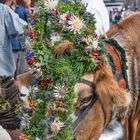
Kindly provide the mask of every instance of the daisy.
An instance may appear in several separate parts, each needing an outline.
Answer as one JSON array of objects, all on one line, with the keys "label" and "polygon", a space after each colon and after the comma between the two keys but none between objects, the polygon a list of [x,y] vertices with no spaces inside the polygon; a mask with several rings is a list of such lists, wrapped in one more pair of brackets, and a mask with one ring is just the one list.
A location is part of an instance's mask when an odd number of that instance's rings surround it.
[{"label": "daisy", "polygon": [[68,22],[69,27],[68,27],[71,31],[78,32],[78,34],[81,30],[82,28],[83,30],[84,26],[83,20],[80,20],[80,18],[75,16],[72,16],[70,20]]}]

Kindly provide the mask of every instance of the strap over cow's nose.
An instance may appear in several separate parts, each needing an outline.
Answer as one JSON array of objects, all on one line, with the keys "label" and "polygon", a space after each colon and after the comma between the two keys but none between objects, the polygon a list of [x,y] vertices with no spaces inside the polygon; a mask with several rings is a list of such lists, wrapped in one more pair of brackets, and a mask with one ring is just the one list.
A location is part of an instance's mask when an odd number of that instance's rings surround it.
[{"label": "strap over cow's nose", "polygon": [[77,121],[76,119],[75,122],[73,124],[74,132],[75,132],[78,126],[82,119],[86,116],[88,112],[97,100],[97,98],[98,98],[96,94],[93,94],[90,104],[85,108],[87,109],[84,109],[78,117]]},{"label": "strap over cow's nose", "polygon": [[85,79],[83,79],[79,82],[82,83],[83,83],[89,86],[94,90],[96,89],[96,85],[92,82]]}]

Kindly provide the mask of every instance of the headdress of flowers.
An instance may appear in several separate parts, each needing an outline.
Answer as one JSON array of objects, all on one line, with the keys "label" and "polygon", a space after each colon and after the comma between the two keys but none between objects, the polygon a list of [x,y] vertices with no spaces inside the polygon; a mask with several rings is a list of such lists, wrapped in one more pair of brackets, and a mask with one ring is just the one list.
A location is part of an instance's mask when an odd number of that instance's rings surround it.
[{"label": "headdress of flowers", "polygon": [[[29,105],[23,107],[24,115],[23,128],[23,136],[29,139],[48,139],[52,137],[55,140],[61,139],[62,140],[71,140],[73,137],[73,132],[71,114],[73,112],[74,86],[86,72],[94,72],[99,69],[101,69],[105,62],[104,58],[106,54],[103,43],[95,33],[95,23],[94,16],[86,12],[86,7],[78,1],[58,0],[60,1],[52,0],[46,0],[44,6],[44,0],[40,5],[40,11],[35,17],[36,24],[28,32],[29,38],[32,42],[33,52],[28,51],[27,56],[27,61],[32,69],[36,71],[34,76],[33,83],[31,90],[30,96],[28,97]],[[70,53],[66,53],[61,56],[56,58],[55,50],[60,46],[64,46],[65,44],[69,45]]]}]

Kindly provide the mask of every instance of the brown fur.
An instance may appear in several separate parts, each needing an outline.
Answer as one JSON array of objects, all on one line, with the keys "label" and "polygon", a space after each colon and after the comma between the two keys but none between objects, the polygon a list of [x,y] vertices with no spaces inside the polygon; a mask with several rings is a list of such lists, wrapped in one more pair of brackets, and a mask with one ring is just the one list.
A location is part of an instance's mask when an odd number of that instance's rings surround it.
[{"label": "brown fur", "polygon": [[[131,98],[129,93],[126,93],[126,91],[118,86],[117,82],[114,80],[112,72],[110,67],[108,63],[100,70],[93,74],[92,73],[83,75],[83,78],[92,82],[96,85],[96,91],[93,91],[93,89],[87,85],[82,83],[77,83],[75,87],[75,92],[77,93],[78,97],[77,103],[76,106],[76,114],[82,111],[82,109],[89,103],[86,103],[82,105],[80,103],[81,100],[87,97],[89,97],[96,93],[98,97],[98,98],[97,102],[93,105],[86,116],[82,119],[80,123],[77,127],[74,134],[76,140],[98,140],[104,129],[104,123],[108,124],[110,120],[111,113],[116,106],[122,106],[126,107],[130,104]],[[61,56],[66,49],[67,51],[67,46],[60,47],[62,46],[60,45],[55,53],[57,54],[57,57]],[[104,121],[105,115],[104,117],[104,112],[105,110],[106,118],[105,123]],[[98,124],[97,122],[98,119]]]},{"label": "brown fur", "polygon": [[19,80],[20,81],[22,85],[29,86],[31,85],[32,80],[32,76],[31,72],[26,72],[17,76],[17,80]]},{"label": "brown fur", "polygon": [[[113,105],[126,106],[128,106],[130,102],[130,94],[127,94],[125,90],[120,88],[118,85],[118,84],[114,79],[112,75],[112,72],[110,72],[111,69],[109,65],[105,65],[107,66],[104,66],[104,68],[100,70],[95,73],[95,78],[92,82],[97,81],[96,84],[96,93],[99,97],[103,106],[105,106],[107,110],[112,110]],[[96,76],[97,74],[97,78]]]},{"label": "brown fur", "polygon": [[136,133],[140,132],[140,102],[139,96],[140,92],[140,33],[140,12],[137,13],[127,18],[123,21],[113,26],[112,27],[106,34],[108,38],[113,38],[117,40],[120,45],[124,48],[128,62],[127,61],[128,69],[128,82],[130,90],[131,95],[133,99],[133,100],[130,107],[129,113],[130,117],[126,121],[128,125],[126,125],[127,135],[127,139],[132,140],[138,139]]},{"label": "brown fur", "polygon": [[77,128],[75,134],[75,139],[78,140],[98,140],[100,136],[103,131],[104,127],[104,116],[101,105],[99,100],[96,101],[96,102],[89,111],[87,115],[85,117],[80,123]]},{"label": "brown fur", "polygon": [[[111,69],[109,65],[105,65],[102,69],[97,71],[94,75],[92,74],[86,74],[83,78],[88,80],[92,82],[96,85],[96,93],[100,99],[102,104],[106,107],[107,110],[112,109],[113,105],[126,106],[128,106],[131,100],[130,94],[126,93],[126,91],[125,90],[120,88],[117,83],[114,79],[112,74]],[[86,95],[79,98],[85,98],[83,97],[87,96],[87,92],[89,95],[91,93],[95,93],[92,88],[87,85],[86,85],[82,83],[77,83],[75,87],[75,92],[77,93],[81,93],[81,90],[85,90],[86,92],[86,93],[83,94]]]},{"label": "brown fur", "polygon": [[[97,104],[92,107],[89,112],[85,117],[80,123],[80,124],[76,129],[75,136],[76,140],[98,140],[101,134],[104,129],[104,123],[108,124],[110,120],[110,116],[113,109],[113,107],[121,106],[125,106],[127,107],[130,103],[131,99],[130,94],[126,93],[126,91],[120,88],[119,87],[117,83],[114,79],[112,74],[111,69],[109,65],[107,65],[102,68],[104,69],[99,70],[94,74],[87,74],[83,76],[83,78],[92,82],[96,85],[96,91],[93,91],[93,89],[87,85],[82,83],[77,83],[75,87],[75,91],[78,95],[78,101],[83,99],[83,98],[91,96],[91,93],[94,94],[96,93],[98,96]],[[106,113],[106,122],[104,122],[104,109]],[[78,111],[81,109],[79,106],[79,110],[77,109],[76,108],[76,113],[81,111]],[[82,135],[82,132],[84,132],[84,135]],[[96,122],[98,119],[98,123]],[[84,93],[82,92],[83,90],[84,92]],[[98,125],[95,124],[97,123]],[[95,111],[96,109],[96,113]],[[90,124],[90,128],[89,126]]]},{"label": "brown fur", "polygon": [[[100,105],[100,100],[97,100],[88,113],[80,123],[77,127],[74,135],[76,140],[98,140],[100,136],[103,131],[104,127],[104,116],[101,104]],[[79,101],[85,98],[91,96],[92,93],[92,96],[94,92],[92,88],[85,84],[81,83],[77,83],[75,86],[75,94],[76,92],[78,96],[78,100],[76,101]],[[82,78],[88,80],[92,82],[93,80],[93,74],[87,74],[82,77]],[[77,112],[75,113],[80,112],[79,107],[76,111]],[[98,120],[98,123],[95,121]],[[79,102],[77,103],[81,104]]]}]

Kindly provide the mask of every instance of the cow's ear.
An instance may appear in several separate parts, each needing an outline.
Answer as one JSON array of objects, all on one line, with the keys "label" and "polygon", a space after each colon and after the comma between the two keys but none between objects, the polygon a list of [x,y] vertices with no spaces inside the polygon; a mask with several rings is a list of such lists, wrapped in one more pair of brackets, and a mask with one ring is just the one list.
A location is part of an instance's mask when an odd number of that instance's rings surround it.
[{"label": "cow's ear", "polygon": [[112,109],[113,105],[123,106],[127,106],[129,105],[131,101],[131,97],[129,93],[125,92],[127,91],[119,87],[117,82],[115,81],[111,71],[111,68],[109,66],[105,66],[102,70],[98,71],[98,73],[96,77],[96,93],[98,96],[101,102],[106,109]]},{"label": "cow's ear", "polygon": [[120,25],[118,24],[119,23],[115,24],[112,26],[111,27],[105,34],[107,37],[108,38],[110,38],[120,30],[118,29],[121,29]]}]

